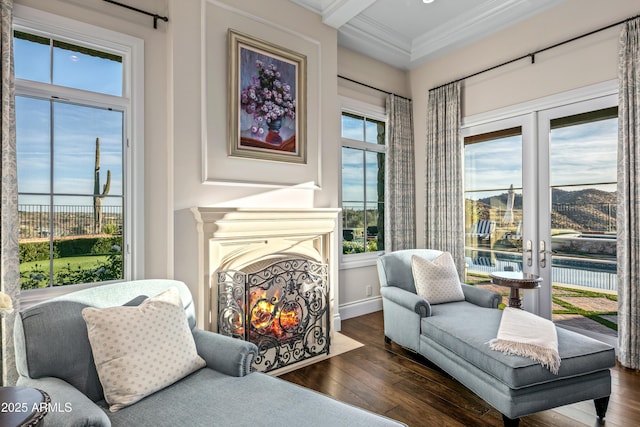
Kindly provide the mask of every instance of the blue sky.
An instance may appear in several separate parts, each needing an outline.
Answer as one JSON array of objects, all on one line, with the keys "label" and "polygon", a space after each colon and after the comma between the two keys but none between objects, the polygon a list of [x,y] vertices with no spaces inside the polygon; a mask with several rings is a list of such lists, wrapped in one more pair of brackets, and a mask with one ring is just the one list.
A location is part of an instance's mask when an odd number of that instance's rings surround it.
[{"label": "blue sky", "polygon": [[[551,131],[550,163],[551,167],[551,185],[558,186],[616,182],[617,146],[617,119],[607,119],[555,129]],[[471,198],[481,198],[506,192],[512,184],[517,189],[522,188],[522,137],[514,136],[465,146],[465,189],[478,190]],[[342,153],[343,201],[363,200],[362,168],[365,161],[361,151],[343,148]],[[360,141],[365,138],[362,121],[342,115],[342,137]],[[377,201],[376,183],[377,163],[375,152],[366,157],[369,185],[367,189],[367,197],[369,201]],[[367,123],[366,140],[375,143],[375,123]],[[615,191],[615,186],[600,186],[605,191]],[[578,190],[585,187],[566,187],[565,190]]]},{"label": "blue sky", "polygon": [[[363,151],[349,148],[342,148],[342,176],[343,190],[342,197],[343,201],[359,201],[364,200],[364,191],[362,171],[365,164],[367,173],[367,187],[366,195],[369,202],[377,202],[378,198],[377,189],[377,180],[378,166],[377,153],[373,152],[368,152],[363,155]],[[366,138],[367,142],[377,143],[377,125],[373,122],[361,120],[342,115],[342,137],[360,141],[365,140],[365,126],[366,128]],[[371,205],[366,208],[374,208],[376,205]]]},{"label": "blue sky", "polygon": [[[95,140],[100,137],[101,186],[106,183],[107,171],[111,170],[111,186],[109,195],[121,196],[123,192],[122,152],[123,148],[123,112],[87,107],[68,103],[18,96],[16,100],[16,126],[18,147],[19,193],[49,193],[51,185],[51,171],[53,166],[53,191],[58,194],[76,194],[83,197],[56,197],[55,204],[91,205],[94,184]],[[15,38],[15,69],[17,78],[55,84],[113,95],[122,95],[122,63],[71,50],[53,48],[53,67],[50,66],[50,48],[46,45]],[[20,203],[48,204],[48,198],[41,196],[24,195],[20,199]],[[104,205],[121,204],[120,198],[102,200]],[[52,139],[54,150],[51,157]]]},{"label": "blue sky", "polygon": [[615,182],[617,178],[617,140],[618,136],[617,119],[608,119],[584,124],[556,129],[551,131],[551,185],[563,185],[602,182]]},{"label": "blue sky", "polygon": [[[555,129],[551,131],[550,163],[551,167],[550,180],[552,186],[560,186],[612,182],[616,182],[617,146],[617,119],[608,119]],[[512,183],[516,189],[522,187],[522,144],[520,135],[465,146],[465,190],[487,190],[473,194],[472,198],[482,198],[494,194],[502,194]],[[601,188],[606,191],[614,191],[611,186]],[[564,190],[576,190],[580,187],[569,187]]]}]

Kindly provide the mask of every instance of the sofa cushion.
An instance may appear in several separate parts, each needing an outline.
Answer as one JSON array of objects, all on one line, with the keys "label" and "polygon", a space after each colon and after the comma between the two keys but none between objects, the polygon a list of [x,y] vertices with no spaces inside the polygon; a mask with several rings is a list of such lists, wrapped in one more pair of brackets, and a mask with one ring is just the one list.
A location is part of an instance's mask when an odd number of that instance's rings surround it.
[{"label": "sofa cushion", "polygon": [[[401,424],[390,419],[336,400],[314,391],[266,374],[255,372],[243,377],[228,376],[206,367],[190,375],[159,392],[145,398],[134,405],[122,409],[114,413],[107,413],[113,426],[179,426],[200,427],[223,426],[261,426],[285,424],[300,425],[307,427],[367,427],[400,426]],[[107,407],[103,401],[102,406]]]},{"label": "sofa cushion", "polygon": [[[71,384],[94,402],[103,398],[102,386],[99,381],[89,343],[86,324],[82,317],[82,310],[89,306],[85,304],[73,301],[58,300],[36,305],[18,314],[21,318],[28,369],[29,378],[57,377]],[[134,306],[139,305],[147,296],[141,295],[125,304]]]},{"label": "sofa cushion", "polygon": [[84,308],[82,314],[87,324],[87,330],[99,378],[104,390],[105,400],[109,402],[111,412],[130,405],[205,366],[205,362],[198,354],[177,288],[170,288],[160,294],[145,301],[137,307]]},{"label": "sofa cushion", "polygon": [[416,288],[417,294],[421,296],[431,304],[438,304],[465,300],[455,263],[450,253],[444,252],[432,261],[418,256],[412,256],[411,266]]},{"label": "sofa cushion", "polygon": [[421,346],[427,346],[429,340],[433,340],[513,389],[517,389],[558,380],[587,374],[609,368],[615,365],[615,354],[613,347],[601,342],[562,328],[557,328],[561,363],[559,373],[555,375],[535,361],[526,357],[507,355],[489,348],[488,342],[496,337],[503,310],[479,307],[465,301],[432,306],[432,316],[421,320]]}]

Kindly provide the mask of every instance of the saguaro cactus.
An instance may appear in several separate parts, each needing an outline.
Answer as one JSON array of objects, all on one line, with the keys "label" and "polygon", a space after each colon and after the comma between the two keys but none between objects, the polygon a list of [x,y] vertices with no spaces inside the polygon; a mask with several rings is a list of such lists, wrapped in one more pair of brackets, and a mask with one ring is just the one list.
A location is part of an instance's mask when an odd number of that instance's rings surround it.
[{"label": "saguaro cactus", "polygon": [[101,233],[102,227],[102,200],[109,192],[110,188],[111,174],[110,170],[107,171],[107,178],[101,192],[100,185],[100,139],[96,137],[95,157],[93,201],[94,205],[94,234],[98,234]]}]

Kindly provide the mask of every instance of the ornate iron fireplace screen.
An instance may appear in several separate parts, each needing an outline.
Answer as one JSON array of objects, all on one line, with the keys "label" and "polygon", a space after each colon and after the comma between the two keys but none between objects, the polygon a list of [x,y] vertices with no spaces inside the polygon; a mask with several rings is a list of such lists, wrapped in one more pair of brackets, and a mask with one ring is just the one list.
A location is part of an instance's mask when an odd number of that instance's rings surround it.
[{"label": "ornate iron fireplace screen", "polygon": [[259,354],[253,365],[258,370],[266,372],[322,354],[328,354],[330,343],[329,297],[327,275],[327,265],[309,259],[295,258],[288,258],[281,261],[275,262],[256,272],[248,273],[236,270],[226,270],[218,272],[218,329],[221,334],[243,339],[255,343],[259,349]]}]

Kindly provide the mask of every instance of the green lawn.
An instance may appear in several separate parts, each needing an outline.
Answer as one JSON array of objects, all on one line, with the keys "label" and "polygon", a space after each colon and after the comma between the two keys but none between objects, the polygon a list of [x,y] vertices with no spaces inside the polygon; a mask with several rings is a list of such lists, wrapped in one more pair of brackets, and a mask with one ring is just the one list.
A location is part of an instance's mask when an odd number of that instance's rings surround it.
[{"label": "green lawn", "polygon": [[[617,315],[617,311],[599,311],[595,309],[585,309],[578,307],[563,299],[563,297],[570,296],[572,297],[577,296],[584,298],[603,299],[617,301],[617,295],[598,292],[594,290],[581,289],[577,288],[566,288],[555,284],[552,289],[556,290],[552,296],[552,301],[563,309],[552,309],[553,314],[577,314],[593,320],[613,330],[617,330],[617,324],[610,321],[601,316]],[[467,274],[467,284],[476,285],[491,285],[491,280],[487,274]],[[505,297],[509,295],[509,290],[506,288],[500,293]],[[500,308],[504,308],[502,303]]]},{"label": "green lawn", "polygon": [[[61,258],[53,260],[53,276],[57,284],[84,283],[103,280],[106,278],[99,276],[105,272],[104,266],[108,264],[109,256],[103,255],[89,255],[83,256]],[[20,281],[21,289],[30,289],[47,287],[50,279],[48,261],[33,261],[20,264]],[[110,279],[113,277],[106,277]]]},{"label": "green lawn", "polygon": [[[57,258],[53,260],[54,272],[63,267],[65,267],[69,264],[73,270],[80,268],[83,269],[88,269],[95,268],[98,264],[106,262],[108,255],[92,255],[90,256],[82,256],[62,258]],[[37,264],[40,269],[48,270],[49,265],[49,261],[31,261],[31,262],[20,263],[20,272],[31,271]]]}]

